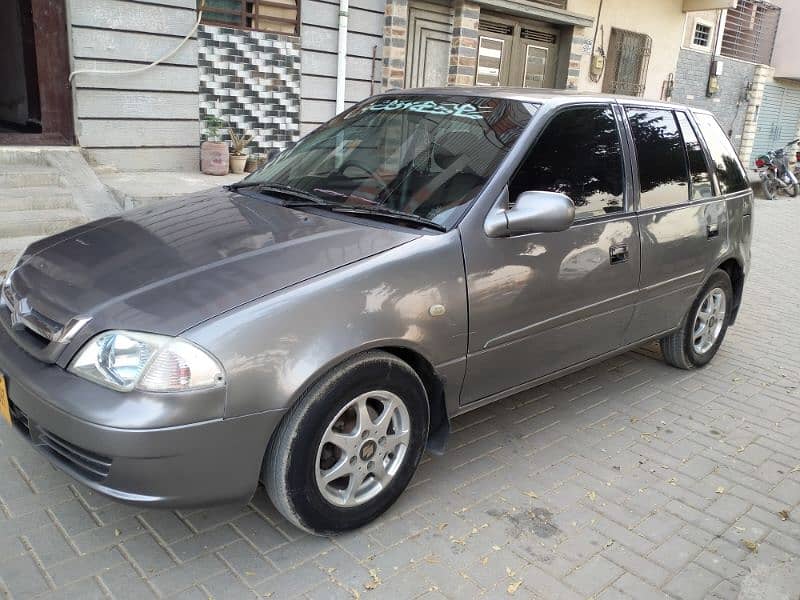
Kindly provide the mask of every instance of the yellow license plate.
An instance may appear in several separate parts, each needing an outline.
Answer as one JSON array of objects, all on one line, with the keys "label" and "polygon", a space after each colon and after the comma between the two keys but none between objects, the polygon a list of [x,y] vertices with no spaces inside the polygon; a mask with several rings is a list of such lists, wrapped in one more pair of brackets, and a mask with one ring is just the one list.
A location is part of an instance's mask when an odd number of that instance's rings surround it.
[{"label": "yellow license plate", "polygon": [[10,407],[4,375],[0,375],[0,416],[10,424],[11,424],[12,420],[11,421]]}]

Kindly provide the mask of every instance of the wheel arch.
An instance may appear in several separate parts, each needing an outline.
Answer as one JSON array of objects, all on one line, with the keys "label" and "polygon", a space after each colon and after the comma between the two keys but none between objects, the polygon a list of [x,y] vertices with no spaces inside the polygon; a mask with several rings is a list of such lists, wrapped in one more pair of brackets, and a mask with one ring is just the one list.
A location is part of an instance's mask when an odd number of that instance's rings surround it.
[{"label": "wheel arch", "polygon": [[740,261],[734,257],[730,257],[717,266],[717,270],[721,270],[727,273],[731,281],[734,293],[733,305],[731,315],[730,324],[734,324],[741,304],[745,276],[743,267]]},{"label": "wheel arch", "polygon": [[408,364],[420,378],[426,391],[429,407],[429,428],[427,448],[438,455],[444,451],[450,430],[450,422],[445,400],[445,382],[428,358],[417,349],[405,344],[395,342],[386,343],[385,341],[361,346],[339,355],[319,367],[298,389],[287,404],[287,412],[319,381],[334,369],[356,356],[371,351],[383,351],[396,357]]}]

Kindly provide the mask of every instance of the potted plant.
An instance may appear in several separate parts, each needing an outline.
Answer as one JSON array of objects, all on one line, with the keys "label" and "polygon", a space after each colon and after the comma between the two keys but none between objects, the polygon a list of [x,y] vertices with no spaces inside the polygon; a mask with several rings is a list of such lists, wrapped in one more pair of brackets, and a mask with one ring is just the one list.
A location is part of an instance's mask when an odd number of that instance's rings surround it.
[{"label": "potted plant", "polygon": [[219,129],[223,126],[224,122],[219,117],[211,116],[205,119],[205,124],[207,135],[207,139],[201,145],[201,169],[203,173],[213,175],[224,175],[228,174],[229,168],[229,151],[227,143],[219,140]]},{"label": "potted plant", "polygon": [[253,136],[246,133],[240,134],[236,132],[233,128],[229,128],[229,132],[231,140],[230,167],[232,173],[239,174],[244,173],[247,157],[244,151],[245,147],[249,144]]},{"label": "potted plant", "polygon": [[263,154],[259,153],[253,153],[248,156],[247,161],[245,167],[245,172],[251,173],[257,171],[266,164],[266,158]]}]

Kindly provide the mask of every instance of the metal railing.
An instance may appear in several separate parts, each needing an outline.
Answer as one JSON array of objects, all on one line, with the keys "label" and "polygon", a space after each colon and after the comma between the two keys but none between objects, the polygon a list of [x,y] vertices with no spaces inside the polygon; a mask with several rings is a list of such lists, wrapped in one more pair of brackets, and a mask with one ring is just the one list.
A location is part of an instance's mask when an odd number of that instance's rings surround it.
[{"label": "metal railing", "polygon": [[780,8],[763,0],[739,0],[737,7],[728,9],[722,36],[720,54],[727,57],[762,64],[770,64],[780,15]]}]

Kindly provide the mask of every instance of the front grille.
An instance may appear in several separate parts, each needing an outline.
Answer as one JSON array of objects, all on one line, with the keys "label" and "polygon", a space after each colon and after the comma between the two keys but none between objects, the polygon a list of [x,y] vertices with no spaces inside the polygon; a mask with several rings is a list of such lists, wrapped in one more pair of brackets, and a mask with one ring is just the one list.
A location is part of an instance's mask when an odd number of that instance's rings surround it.
[{"label": "front grille", "polygon": [[[57,322],[38,311],[30,307],[27,300],[21,298],[10,282],[6,282],[0,294],[0,324],[22,349],[39,360],[49,363],[54,363],[64,346],[59,337],[64,327],[61,323]],[[11,314],[20,308],[21,303],[24,309],[23,314]]]},{"label": "front grille", "polygon": [[39,427],[39,439],[43,444],[48,452],[57,460],[67,463],[88,478],[100,482],[108,476],[111,465],[111,459],[81,448]]},{"label": "front grille", "polygon": [[108,476],[112,462],[111,458],[89,451],[63,439],[42,427],[32,423],[24,412],[14,404],[10,403],[12,421],[16,428],[36,446],[48,454],[56,463],[64,466],[93,481],[102,481]]}]

